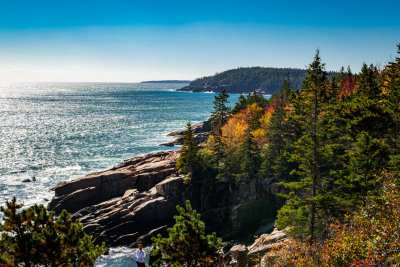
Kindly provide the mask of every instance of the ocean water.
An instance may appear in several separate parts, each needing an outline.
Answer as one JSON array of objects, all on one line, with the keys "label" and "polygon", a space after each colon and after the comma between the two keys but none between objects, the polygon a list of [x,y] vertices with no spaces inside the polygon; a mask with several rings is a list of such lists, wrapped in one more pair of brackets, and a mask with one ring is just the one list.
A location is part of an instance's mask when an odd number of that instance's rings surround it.
[{"label": "ocean water", "polygon": [[[171,141],[166,135],[170,132],[183,129],[188,121],[194,123],[202,121],[208,118],[213,107],[214,93],[204,93],[176,92],[183,84],[150,84],[116,83],[0,83],[0,205],[14,196],[21,202],[28,206],[35,203],[46,204],[55,194],[49,189],[60,182],[74,179],[95,171],[107,169],[128,158],[152,152],[174,149],[175,148],[160,147],[159,144]],[[112,248],[109,255],[102,259],[98,266],[132,266],[131,250],[124,248]],[[37,182],[25,183],[20,181],[36,176]],[[238,95],[232,95],[229,99],[232,105],[237,101]]]}]

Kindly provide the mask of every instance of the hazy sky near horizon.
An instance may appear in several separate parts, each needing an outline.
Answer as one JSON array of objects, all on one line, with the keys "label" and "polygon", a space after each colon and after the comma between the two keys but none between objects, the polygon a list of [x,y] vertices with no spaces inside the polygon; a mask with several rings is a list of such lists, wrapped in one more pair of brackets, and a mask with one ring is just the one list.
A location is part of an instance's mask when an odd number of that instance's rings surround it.
[{"label": "hazy sky near horizon", "polygon": [[233,68],[252,66],[305,68],[312,60],[316,49],[320,49],[322,59],[328,70],[337,70],[342,66],[350,66],[354,72],[358,72],[363,62],[382,65],[396,57],[396,44],[400,43],[400,20],[398,16],[400,1],[395,0],[367,1],[316,1],[312,0],[296,1],[225,1],[193,0],[177,1],[79,0],[60,1],[48,0],[0,0],[0,82],[25,81],[89,81],[112,82],[134,82],[157,79],[192,79]]}]

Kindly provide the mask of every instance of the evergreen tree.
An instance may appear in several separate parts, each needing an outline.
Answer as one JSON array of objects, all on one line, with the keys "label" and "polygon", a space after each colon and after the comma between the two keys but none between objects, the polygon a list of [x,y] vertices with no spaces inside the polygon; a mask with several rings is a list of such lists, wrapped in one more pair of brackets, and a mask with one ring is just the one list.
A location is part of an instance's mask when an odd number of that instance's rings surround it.
[{"label": "evergreen tree", "polygon": [[265,98],[264,98],[262,94],[257,94],[257,92],[253,90],[253,93],[248,93],[246,97],[242,95],[239,96],[239,101],[232,110],[231,114],[235,114],[239,113],[244,110],[249,106],[253,104],[257,104],[257,106],[264,110],[268,107],[269,103],[269,101]]},{"label": "evergreen tree", "polygon": [[289,129],[287,119],[287,108],[289,104],[289,99],[292,93],[288,77],[283,83],[280,94],[273,96],[270,101],[274,111],[271,118],[267,133],[268,139],[268,144],[267,148],[264,152],[262,165],[260,171],[262,177],[278,177],[283,180],[287,180],[288,179],[290,171],[294,168],[290,167],[289,158],[284,152],[289,149]]},{"label": "evergreen tree", "polygon": [[[299,164],[297,171],[301,178],[300,182],[291,182],[286,184],[287,187],[302,191],[301,206],[293,199],[286,204],[286,211],[292,210],[291,213],[299,215],[299,208],[305,206],[307,210],[308,225],[304,227],[305,232],[305,236],[309,236],[311,241],[313,241],[321,226],[321,222],[317,220],[317,215],[319,204],[325,200],[321,189],[324,188],[325,178],[327,168],[324,158],[325,151],[323,141],[323,130],[320,123],[326,97],[328,83],[327,74],[321,61],[319,55],[319,51],[317,51],[314,60],[309,66],[302,90],[296,100],[297,102],[296,118],[302,125],[303,136],[294,143],[294,152],[291,159]],[[281,211],[278,215],[277,224],[284,228],[288,225],[282,220],[283,214]]]},{"label": "evergreen tree", "polygon": [[199,152],[199,148],[194,139],[194,132],[192,126],[190,122],[188,122],[186,128],[184,138],[184,142],[180,150],[180,155],[177,161],[177,167],[180,173],[191,174],[193,178],[198,178],[200,167],[200,162],[198,152]]},{"label": "evergreen tree", "polygon": [[214,136],[214,141],[213,152],[215,153],[216,159],[217,169],[219,169],[220,162],[224,157],[225,155],[224,150],[225,152],[225,147],[223,142],[222,141],[222,132],[220,128],[217,133]]},{"label": "evergreen tree", "polygon": [[186,209],[177,205],[178,215],[174,216],[175,221],[175,225],[168,229],[168,237],[163,238],[160,234],[156,237],[152,238],[153,246],[157,249],[152,253],[162,255],[158,261],[158,264],[164,264],[168,266],[187,266],[185,267],[198,266],[215,265],[218,255],[218,250],[224,245],[221,239],[217,237],[215,233],[207,236],[204,231],[206,225],[200,219],[200,214],[193,210],[188,199],[186,202]]},{"label": "evergreen tree", "polygon": [[361,72],[359,76],[359,83],[357,91],[357,94],[367,98],[372,99],[378,100],[381,93],[381,87],[379,73],[377,68],[371,64],[372,65],[368,66],[364,63],[362,67]]},{"label": "evergreen tree", "polygon": [[6,202],[6,206],[0,208],[4,215],[4,219],[0,226],[1,237],[0,242],[1,261],[8,266],[35,266],[39,265],[50,266],[94,266],[95,259],[105,252],[104,243],[102,246],[94,245],[91,240],[91,236],[86,235],[79,221],[72,221],[70,215],[64,210],[57,218],[54,212],[48,212],[43,205],[35,205],[27,209],[21,209],[22,205],[17,203],[15,198],[10,202]]},{"label": "evergreen tree", "polygon": [[383,78],[382,91],[383,103],[390,114],[390,118],[391,117],[394,124],[390,129],[390,133],[388,136],[388,143],[391,149],[390,153],[391,155],[391,159],[390,166],[391,170],[397,173],[400,173],[400,44],[397,45],[398,49],[398,54],[394,62],[390,62],[385,68],[383,72]]},{"label": "evergreen tree", "polygon": [[378,193],[375,189],[380,188],[380,181],[377,176],[384,168],[387,164],[388,159],[387,146],[382,139],[373,138],[366,132],[361,132],[357,138],[357,142],[354,144],[354,148],[349,153],[349,160],[347,164],[348,175],[343,176],[344,179],[340,181],[341,191],[346,193],[346,195],[340,195],[345,199],[350,199],[351,203],[351,207],[361,206],[365,208],[367,204],[366,200],[371,197],[371,193]]},{"label": "evergreen tree", "polygon": [[234,108],[232,110],[232,114],[236,114],[240,112],[241,111],[246,108],[247,104],[246,97],[242,94],[241,93],[238,99],[238,102],[236,103]]},{"label": "evergreen tree", "polygon": [[260,159],[258,150],[253,140],[253,137],[249,130],[247,133],[245,139],[244,139],[239,151],[239,155],[241,160],[240,166],[240,170],[241,172],[240,177],[247,179],[253,178],[257,172],[259,168],[260,163]]},{"label": "evergreen tree", "polygon": [[214,105],[214,110],[211,115],[211,119],[212,131],[214,135],[215,135],[219,133],[219,129],[225,124],[229,116],[230,110],[230,108],[226,106],[227,105],[229,96],[225,90],[222,91],[222,92],[217,95],[219,96],[215,96]]}]

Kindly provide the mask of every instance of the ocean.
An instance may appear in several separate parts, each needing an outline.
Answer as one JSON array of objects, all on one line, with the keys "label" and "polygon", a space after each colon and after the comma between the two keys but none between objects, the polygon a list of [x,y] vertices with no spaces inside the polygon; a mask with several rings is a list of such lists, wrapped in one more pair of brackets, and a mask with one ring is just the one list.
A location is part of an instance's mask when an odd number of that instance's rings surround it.
[{"label": "ocean", "polygon": [[[126,159],[152,152],[170,150],[176,148],[158,146],[173,139],[166,134],[184,128],[187,122],[197,123],[208,118],[213,108],[214,93],[195,93],[174,91],[187,84],[93,83],[0,83],[0,205],[14,196],[27,207],[36,203],[46,205],[55,193],[49,189],[61,182],[71,180],[93,172],[108,169]],[[132,255],[133,251],[127,248],[111,248],[109,254],[98,261],[97,266],[134,266]],[[230,95],[230,106],[235,104],[239,95]],[[36,177],[36,182],[25,183],[21,180]]]}]

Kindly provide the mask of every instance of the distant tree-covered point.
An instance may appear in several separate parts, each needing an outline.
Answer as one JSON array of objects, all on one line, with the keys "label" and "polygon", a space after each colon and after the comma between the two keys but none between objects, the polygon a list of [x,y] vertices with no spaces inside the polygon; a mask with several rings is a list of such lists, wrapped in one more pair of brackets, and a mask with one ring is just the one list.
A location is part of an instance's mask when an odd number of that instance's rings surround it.
[{"label": "distant tree-covered point", "polygon": [[279,92],[283,81],[286,78],[290,78],[290,84],[294,90],[299,90],[301,87],[306,74],[306,70],[291,68],[277,68],[255,67],[241,67],[243,68],[232,69],[207,77],[199,78],[193,81],[188,85],[178,90],[183,91],[204,92],[208,91],[221,92],[225,90],[229,93],[246,93],[255,91],[266,94],[274,94]]}]

